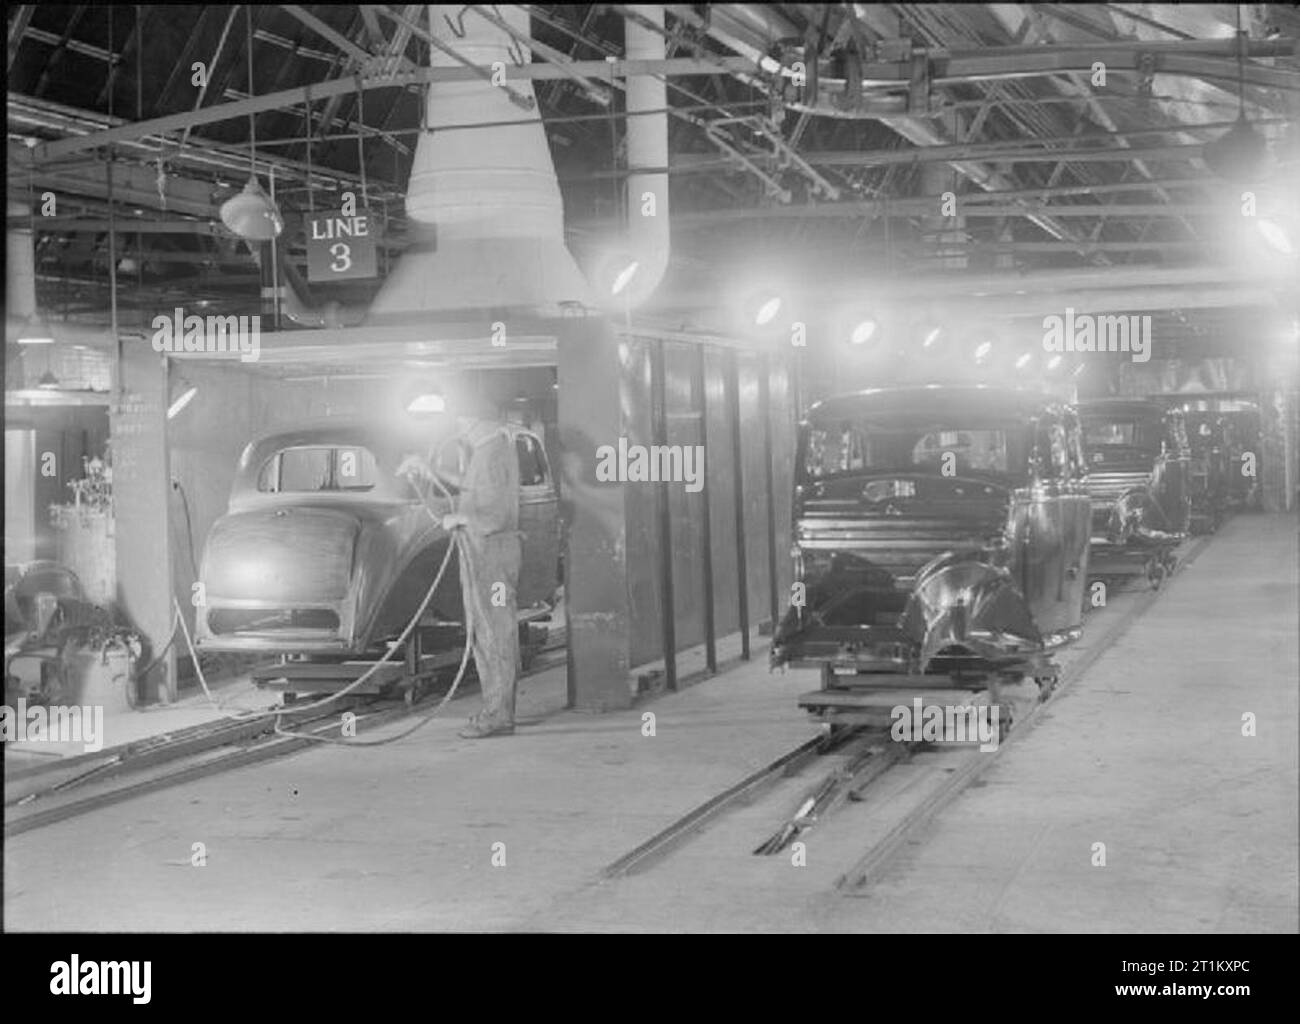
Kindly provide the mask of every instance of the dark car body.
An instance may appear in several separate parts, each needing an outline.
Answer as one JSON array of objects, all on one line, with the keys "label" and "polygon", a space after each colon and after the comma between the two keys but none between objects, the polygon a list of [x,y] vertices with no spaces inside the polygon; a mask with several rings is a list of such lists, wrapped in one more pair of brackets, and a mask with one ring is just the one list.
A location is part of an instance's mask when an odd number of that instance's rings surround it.
[{"label": "dark car body", "polygon": [[877,672],[881,677],[926,673],[975,678],[994,673],[1006,677],[1043,671],[1049,651],[1080,635],[1088,550],[1089,501],[1081,483],[1084,470],[1078,425],[1071,408],[1042,395],[990,387],[932,385],[871,390],[830,398],[813,406],[801,426],[795,473],[795,576],[806,590],[801,607],[794,602],[773,636],[772,663],[822,667],[824,688],[839,676],[855,676],[855,686]]},{"label": "dark car body", "polygon": [[[200,649],[253,653],[325,655],[360,655],[402,631],[434,579],[450,539],[440,520],[451,504],[433,487],[423,496],[395,470],[407,453],[427,457],[452,495],[469,450],[462,438],[401,435],[361,423],[333,422],[266,436],[248,444],[239,461],[227,512],[212,525],[206,541],[200,572],[203,599],[197,615],[196,642]],[[520,522],[523,556],[516,598],[520,609],[546,600],[556,588],[558,556],[557,495],[539,439],[526,429],[509,427],[520,463]],[[452,622],[459,619],[460,598],[456,574],[447,573],[430,608]]]},{"label": "dark car body", "polygon": [[1092,563],[1095,574],[1104,575],[1147,571],[1154,553],[1166,552],[1184,539],[1189,530],[1191,509],[1189,482],[1191,457],[1182,412],[1149,400],[1119,398],[1080,401],[1077,411],[1084,430],[1084,445],[1088,468],[1087,489],[1092,502]]},{"label": "dark car body", "polygon": [[1226,400],[1215,403],[1228,428],[1228,501],[1232,508],[1257,508],[1261,507],[1260,475],[1263,446],[1262,415],[1259,406],[1254,402],[1238,400]]},{"label": "dark car body", "polygon": [[1191,504],[1191,527],[1194,532],[1209,532],[1217,529],[1228,510],[1230,475],[1235,430],[1232,422],[1217,412],[1200,410],[1185,411],[1185,423],[1190,450],[1189,489]]}]

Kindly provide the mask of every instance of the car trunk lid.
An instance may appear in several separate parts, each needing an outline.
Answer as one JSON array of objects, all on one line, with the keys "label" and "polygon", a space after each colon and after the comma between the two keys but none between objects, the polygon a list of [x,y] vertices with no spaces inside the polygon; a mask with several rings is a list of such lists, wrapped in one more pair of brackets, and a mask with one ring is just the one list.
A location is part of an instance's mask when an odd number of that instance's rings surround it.
[{"label": "car trunk lid", "polygon": [[286,505],[231,514],[218,521],[210,531],[202,572],[208,601],[254,601],[265,606],[317,606],[340,602],[347,594],[352,573],[354,550],[362,524],[355,514],[339,509]]}]

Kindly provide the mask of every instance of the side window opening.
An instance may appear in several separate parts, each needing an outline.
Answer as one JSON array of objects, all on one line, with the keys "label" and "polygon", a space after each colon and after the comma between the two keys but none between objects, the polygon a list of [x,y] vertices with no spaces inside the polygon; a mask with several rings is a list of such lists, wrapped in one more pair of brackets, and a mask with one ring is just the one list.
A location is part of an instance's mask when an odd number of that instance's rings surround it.
[{"label": "side window opening", "polygon": [[521,434],[516,437],[516,449],[519,465],[519,486],[535,486],[547,483],[547,475],[545,459],[536,440],[530,436]]},{"label": "side window opening", "polygon": [[362,492],[372,491],[378,478],[374,456],[369,450],[361,447],[306,446],[283,449],[270,457],[263,466],[257,481],[258,491],[265,493]]}]

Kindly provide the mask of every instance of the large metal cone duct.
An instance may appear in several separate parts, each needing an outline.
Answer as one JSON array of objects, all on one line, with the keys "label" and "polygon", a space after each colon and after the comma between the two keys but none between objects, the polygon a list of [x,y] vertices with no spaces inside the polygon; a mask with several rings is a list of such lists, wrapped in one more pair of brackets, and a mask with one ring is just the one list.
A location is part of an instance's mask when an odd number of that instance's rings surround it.
[{"label": "large metal cone duct", "polygon": [[[411,244],[374,298],[367,323],[398,322],[419,314],[467,310],[514,311],[556,316],[565,302],[592,305],[587,280],[564,244],[562,198],[540,116],[513,103],[506,89],[483,80],[432,83],[427,94],[426,132],[419,136],[406,201]],[[431,33],[474,64],[487,67],[503,61],[506,84],[518,95],[533,97],[532,81],[512,75],[518,58],[532,59],[529,50],[473,11],[463,12],[464,36],[459,38],[444,15],[457,19],[455,7],[428,6]],[[522,33],[529,30],[529,14],[515,7],[502,6],[500,17]],[[461,66],[454,58],[431,47],[431,66]]]}]

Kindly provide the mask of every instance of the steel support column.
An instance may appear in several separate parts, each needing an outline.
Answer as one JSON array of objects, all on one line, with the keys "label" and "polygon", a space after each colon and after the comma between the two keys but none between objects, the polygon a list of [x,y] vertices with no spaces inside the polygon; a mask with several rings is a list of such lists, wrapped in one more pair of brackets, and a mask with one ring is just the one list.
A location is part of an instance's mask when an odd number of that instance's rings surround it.
[{"label": "steel support column", "polygon": [[[149,641],[146,658],[155,658],[169,642],[173,624],[173,586],[169,515],[170,503],[170,474],[167,435],[168,377],[166,358],[155,353],[146,341],[122,344],[116,399],[109,416],[113,453],[113,499],[115,510],[115,554],[119,606],[127,618]],[[177,697],[175,648],[141,683],[143,696],[169,703]]]},{"label": "steel support column", "polygon": [[596,481],[597,446],[616,443],[624,431],[620,397],[621,366],[620,351],[607,320],[593,317],[558,320],[558,435],[562,453],[558,474],[565,542],[564,573],[568,631],[567,654],[569,706],[587,710],[611,710],[629,707],[629,626],[626,552],[625,487]]}]

